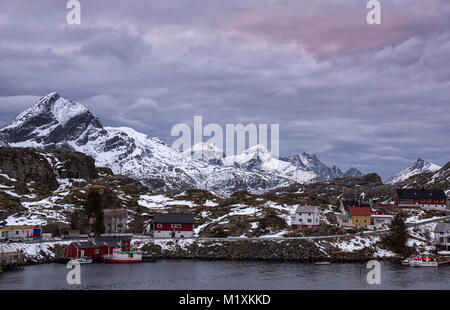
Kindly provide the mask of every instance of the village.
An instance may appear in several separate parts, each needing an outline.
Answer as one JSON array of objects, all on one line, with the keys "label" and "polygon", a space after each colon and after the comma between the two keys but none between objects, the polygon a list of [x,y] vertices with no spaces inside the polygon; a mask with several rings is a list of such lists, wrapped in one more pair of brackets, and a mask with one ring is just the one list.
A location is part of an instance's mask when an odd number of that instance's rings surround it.
[{"label": "village", "polygon": [[[432,239],[432,243],[435,250],[436,257],[442,257],[439,263],[435,258],[432,263],[436,266],[448,262],[448,256],[450,252],[450,219],[447,199],[444,191],[435,189],[397,189],[393,198],[393,204],[382,208],[373,206],[370,201],[354,200],[341,200],[338,209],[334,214],[335,222],[331,224],[320,207],[312,205],[298,205],[290,215],[290,230],[288,234],[262,238],[204,237],[198,237],[195,233],[196,220],[194,213],[180,212],[162,212],[156,209],[149,224],[149,230],[139,235],[130,233],[128,229],[128,211],[124,209],[104,209],[102,214],[104,231],[100,233],[94,229],[98,218],[89,218],[89,230],[84,232],[74,229],[63,231],[58,235],[54,235],[38,226],[30,225],[8,225],[0,228],[0,270],[3,271],[21,268],[25,264],[24,253],[16,250],[10,245],[17,244],[33,244],[45,242],[64,242],[63,256],[67,260],[73,259],[83,263],[101,262],[110,263],[138,263],[144,261],[152,261],[152,255],[147,255],[133,248],[132,239],[161,240],[191,240],[195,239],[208,240],[231,240],[254,239],[265,240],[274,239],[278,240],[289,239],[326,239],[327,236],[304,234],[324,224],[325,220],[330,226],[334,225],[342,231],[348,231],[347,236],[375,235],[388,232],[396,213],[391,210],[397,208],[438,211],[448,215],[419,222],[408,222],[407,225],[418,225],[435,222]],[[416,256],[402,261],[402,264],[414,266],[417,261],[423,264],[428,263],[425,258]]]}]

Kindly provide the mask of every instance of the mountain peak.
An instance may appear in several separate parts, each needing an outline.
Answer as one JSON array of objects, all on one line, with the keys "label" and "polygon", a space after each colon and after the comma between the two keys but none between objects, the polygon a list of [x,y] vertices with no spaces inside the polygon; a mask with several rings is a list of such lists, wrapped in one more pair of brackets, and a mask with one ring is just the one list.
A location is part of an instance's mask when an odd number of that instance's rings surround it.
[{"label": "mountain peak", "polygon": [[25,141],[33,141],[32,146],[45,148],[54,147],[58,144],[65,144],[69,140],[75,141],[85,134],[95,128],[98,132],[103,130],[103,126],[97,118],[91,114],[87,108],[82,105],[71,100],[62,98],[57,92],[53,92],[41,98],[32,106],[16,116],[12,122],[0,129],[0,134],[4,140],[12,146],[31,146]]},{"label": "mountain peak", "polygon": [[344,174],[344,176],[353,177],[359,177],[363,175],[362,172],[357,169],[353,167],[350,167]]},{"label": "mountain peak", "polygon": [[386,183],[390,184],[394,184],[405,180],[409,178],[414,175],[428,172],[432,172],[440,169],[441,167],[431,162],[431,161],[418,158],[415,162],[406,168],[390,178],[386,180]]}]

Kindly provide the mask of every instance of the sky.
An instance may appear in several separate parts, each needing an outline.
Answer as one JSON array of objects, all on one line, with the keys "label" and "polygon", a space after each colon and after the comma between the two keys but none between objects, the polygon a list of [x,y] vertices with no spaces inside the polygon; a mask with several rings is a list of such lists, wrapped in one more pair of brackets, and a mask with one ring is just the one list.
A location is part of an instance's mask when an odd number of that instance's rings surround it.
[{"label": "sky", "polygon": [[202,115],[204,124],[280,124],[280,155],[285,156],[306,152],[316,154],[320,160],[329,165],[336,165],[344,171],[352,165],[365,173],[376,172],[385,179],[420,158],[428,159],[439,165],[447,163],[450,159],[450,0],[381,0],[381,25],[369,25],[366,21],[366,0],[173,0],[137,0],[133,1],[81,0],[81,25],[68,25],[66,0],[15,0],[2,3],[0,14],[0,127],[43,96],[53,91],[83,104],[107,126],[128,126],[171,144],[175,138],[169,134],[176,123],[192,124],[194,115]]}]

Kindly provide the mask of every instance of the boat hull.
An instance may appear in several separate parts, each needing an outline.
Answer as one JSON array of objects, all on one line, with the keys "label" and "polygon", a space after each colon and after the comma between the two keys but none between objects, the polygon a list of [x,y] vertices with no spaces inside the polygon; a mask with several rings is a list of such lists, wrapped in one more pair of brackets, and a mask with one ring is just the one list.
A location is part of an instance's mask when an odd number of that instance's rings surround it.
[{"label": "boat hull", "polygon": [[105,258],[105,263],[140,263],[143,261],[138,259],[134,260],[129,260],[119,259]]},{"label": "boat hull", "polygon": [[412,261],[411,263],[410,261],[410,266],[415,267],[436,267],[438,266],[438,262],[420,262]]}]

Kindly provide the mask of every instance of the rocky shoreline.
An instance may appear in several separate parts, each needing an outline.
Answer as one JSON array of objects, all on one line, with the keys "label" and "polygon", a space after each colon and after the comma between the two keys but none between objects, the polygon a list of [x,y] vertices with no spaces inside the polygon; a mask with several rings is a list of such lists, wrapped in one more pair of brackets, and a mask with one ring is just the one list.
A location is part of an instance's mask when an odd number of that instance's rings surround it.
[{"label": "rocky shoreline", "polygon": [[[384,256],[376,255],[375,249],[369,246],[353,251],[343,251],[338,248],[308,240],[292,240],[211,240],[163,240],[135,241],[133,247],[143,253],[144,260],[149,261],[165,259],[225,260],[246,261],[305,262],[359,263],[374,259],[379,260],[387,260],[397,262],[401,259],[397,256]],[[25,264],[29,265],[53,263],[64,263],[69,260],[63,256],[63,250],[67,244],[56,244],[47,246],[44,250],[30,251],[25,257]]]},{"label": "rocky shoreline", "polygon": [[180,244],[176,242],[167,243],[162,246],[156,243],[147,243],[140,248],[144,255],[157,259],[189,259],[212,260],[250,260],[273,261],[308,262],[319,262],[323,261],[340,263],[363,262],[373,259],[392,260],[398,260],[398,257],[383,257],[375,256],[375,250],[369,247],[357,251],[349,252],[345,252],[335,248],[320,246],[313,242],[306,240],[271,240],[257,241],[239,240],[225,241],[213,241],[193,242],[189,244]]}]

